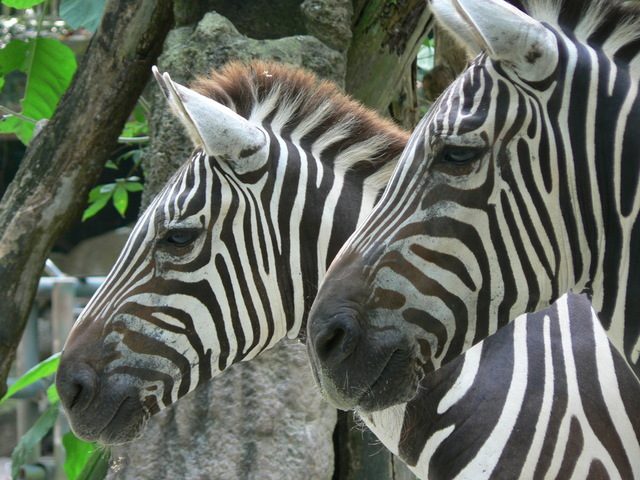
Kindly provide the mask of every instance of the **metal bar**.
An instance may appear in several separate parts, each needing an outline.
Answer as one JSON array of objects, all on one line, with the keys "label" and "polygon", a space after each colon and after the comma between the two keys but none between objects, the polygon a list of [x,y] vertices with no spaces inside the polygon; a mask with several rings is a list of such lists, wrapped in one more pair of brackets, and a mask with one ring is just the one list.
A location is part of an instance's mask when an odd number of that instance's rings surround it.
[{"label": "metal bar", "polygon": [[[38,312],[34,307],[30,313],[21,341],[18,347],[16,359],[16,368],[19,375],[25,373],[39,362],[38,327],[37,323],[38,317]],[[40,416],[37,400],[33,397],[19,402],[16,407],[17,431],[18,437],[21,438],[29,429]],[[34,448],[32,452],[26,460],[28,462],[34,462],[40,457],[40,446],[39,444],[34,446]]]},{"label": "metal bar", "polygon": [[[77,282],[76,287],[76,296],[83,297],[91,297],[104,281],[106,277],[97,276],[95,277],[87,277],[79,279],[72,277],[61,277],[63,278],[70,278],[72,281]],[[60,277],[41,277],[38,288],[38,297],[43,298],[50,296],[53,290],[53,286],[59,281]]]},{"label": "metal bar", "polygon": [[60,277],[65,275],[55,264],[51,259],[47,259],[45,263],[45,273],[49,275],[54,276]]},{"label": "metal bar", "polygon": [[[53,351],[61,351],[74,322],[74,308],[76,301],[76,292],[79,284],[78,280],[72,277],[56,277],[52,290],[52,323]],[[65,454],[62,442],[62,436],[70,430],[64,415],[59,415],[58,419],[54,427],[54,435],[53,439],[54,447],[54,455],[56,467],[54,478],[56,480],[65,478],[63,467]]]}]

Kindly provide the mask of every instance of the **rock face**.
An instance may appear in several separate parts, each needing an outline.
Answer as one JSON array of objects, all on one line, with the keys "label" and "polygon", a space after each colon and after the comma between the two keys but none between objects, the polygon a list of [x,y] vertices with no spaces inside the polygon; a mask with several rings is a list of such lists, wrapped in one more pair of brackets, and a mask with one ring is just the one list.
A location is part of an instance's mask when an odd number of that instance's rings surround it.
[{"label": "rock face", "polygon": [[117,229],[95,237],[92,237],[80,243],[67,254],[53,253],[49,256],[57,266],[64,272],[69,275],[80,277],[87,276],[102,276],[108,274],[119,255],[131,231],[131,227],[122,227]]},{"label": "rock face", "polygon": [[331,479],[334,467],[332,435],[336,420],[335,410],[326,405],[314,387],[303,345],[287,342],[249,362],[235,365],[211,383],[210,387],[195,391],[170,409],[153,418],[142,438],[113,452],[114,467],[111,471],[109,478],[144,479],[292,479]]},{"label": "rock face", "polygon": [[[296,342],[286,341],[249,362],[235,365],[211,382],[210,386],[192,393],[167,410],[152,418],[143,436],[137,441],[113,449],[114,464],[108,478],[137,479],[183,478],[192,479],[331,479],[334,471],[334,457],[332,437],[336,422],[336,412],[321,397],[312,379],[304,347]],[[160,71],[168,71],[175,80],[182,83],[234,59],[272,59],[303,66],[343,85],[345,72],[345,55],[329,47],[315,37],[299,36],[268,40],[255,40],[241,35],[227,19],[215,13],[207,13],[196,26],[176,28],[168,37],[159,65]],[[152,145],[144,161],[147,182],[145,203],[160,190],[174,170],[187,159],[192,147],[181,126],[173,119],[158,91],[154,88],[154,111],[151,123]]]}]

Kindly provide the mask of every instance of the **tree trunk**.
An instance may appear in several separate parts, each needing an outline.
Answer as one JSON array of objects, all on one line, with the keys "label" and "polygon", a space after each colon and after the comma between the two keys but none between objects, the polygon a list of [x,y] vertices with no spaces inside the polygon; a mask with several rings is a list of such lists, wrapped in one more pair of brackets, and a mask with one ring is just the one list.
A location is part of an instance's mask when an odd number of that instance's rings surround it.
[{"label": "tree trunk", "polygon": [[42,268],[53,243],[85,207],[88,190],[97,180],[105,162],[117,143],[117,138],[149,76],[151,66],[160,52],[163,41],[172,24],[173,14],[170,0],[112,0],[107,3],[102,24],[89,46],[71,86],[51,120],[41,133],[34,138],[25,155],[15,178],[0,202],[0,394],[4,394],[6,378],[26,322]]},{"label": "tree trunk", "polygon": [[[367,2],[356,0],[354,7],[356,15],[353,24],[353,40],[349,48],[347,65],[346,88],[349,93],[366,105],[377,110],[384,115],[390,115],[405,128],[413,128],[419,119],[415,103],[407,106],[414,112],[410,115],[396,110],[390,111],[389,106],[396,101],[403,86],[403,80],[415,59],[419,48],[430,27],[432,18],[424,0],[399,0],[392,2],[385,0],[375,0]],[[400,99],[401,104],[415,94],[411,94],[404,100]],[[415,86],[411,84],[410,89],[414,90]]]}]

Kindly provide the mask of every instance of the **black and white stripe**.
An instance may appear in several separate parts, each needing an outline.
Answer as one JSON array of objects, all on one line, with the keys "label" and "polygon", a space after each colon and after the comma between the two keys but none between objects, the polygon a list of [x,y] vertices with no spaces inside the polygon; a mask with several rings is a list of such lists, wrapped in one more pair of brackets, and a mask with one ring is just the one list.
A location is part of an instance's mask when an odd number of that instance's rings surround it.
[{"label": "black and white stripe", "polygon": [[[592,401],[590,393],[580,398],[590,407],[567,415],[570,435],[584,435],[571,449],[554,448],[548,472],[557,472],[556,465],[575,465],[577,479],[592,470],[594,477],[635,478],[638,471],[638,430],[594,418],[627,418],[634,424],[640,405],[628,392],[638,390],[640,339],[640,274],[635,246],[640,244],[640,143],[634,129],[640,119],[640,7],[631,3],[562,0],[522,2],[529,16],[500,0],[433,0],[433,9],[442,24],[479,56],[441,96],[413,134],[383,197],[332,263],[312,309],[308,326],[308,343],[314,372],[325,395],[339,406],[373,412],[420,398],[423,382],[462,361],[460,355],[522,314],[546,308],[568,291],[587,293],[598,316],[570,316],[565,320],[576,326],[574,343],[588,342],[597,317],[612,343],[622,354],[611,369],[574,371],[569,361],[564,376],[550,377],[533,368],[508,380],[509,389],[524,385],[543,389],[549,380],[555,383],[553,403],[575,393],[575,377],[591,385],[586,391],[608,391],[628,402]],[[456,470],[442,475],[446,478],[468,471],[466,478],[487,477],[495,470],[497,478],[538,475],[543,458],[519,466],[508,475],[501,469],[515,462],[508,454],[522,428],[551,427],[542,409],[519,410],[522,398],[503,398],[487,408],[494,414],[506,411],[519,420],[495,438],[506,442],[500,447],[479,427],[468,430],[483,439],[477,456],[456,462]],[[609,440],[606,456],[592,462],[588,438]],[[428,471],[415,454],[407,457],[426,476]],[[525,322],[509,326],[515,343]],[[545,333],[537,327],[536,339],[541,350]],[[488,457],[479,454],[492,443],[496,447]],[[587,355],[575,364],[594,364]],[[430,447],[419,451],[421,456],[434,454]],[[615,390],[619,374],[626,378]]]},{"label": "black and white stripe", "polygon": [[[103,391],[95,392],[89,407],[74,412],[74,398],[65,397],[65,378],[74,376],[74,366],[84,362],[97,371],[99,384],[109,387],[114,378],[125,379],[136,388],[149,414],[165,407],[236,361],[249,359],[287,334],[297,335],[321,274],[344,240],[370,210],[390,174],[406,137],[380,125],[365,138],[351,116],[347,125],[323,125],[322,108],[293,126],[272,112],[277,109],[296,111],[282,99],[281,104],[267,96],[271,107],[249,107],[248,111],[268,111],[260,126],[268,134],[269,156],[258,169],[237,173],[241,165],[231,165],[197,150],[141,217],[105,285],[84,312],[65,349],[61,370],[61,393],[74,428],[84,436],[105,441],[124,438],[93,433],[82,419],[104,405],[108,411],[118,400]],[[391,449],[411,464],[432,434],[421,425],[413,425],[413,411],[422,399],[407,408],[407,417],[397,408],[364,419]],[[507,370],[530,357],[512,345],[519,338],[506,329],[501,342],[506,352],[491,356]],[[461,402],[473,411],[479,398],[498,394],[510,384],[471,383],[467,396],[460,390]],[[456,409],[444,410],[440,418],[455,426],[463,417]],[[491,376],[491,365],[485,368],[474,354],[462,360],[465,365],[477,364],[481,371]],[[404,439],[399,448],[392,425],[381,427],[388,418],[404,426],[398,437]],[[452,372],[448,379],[468,377],[470,366]],[[184,247],[175,246],[202,229],[206,231]],[[115,428],[124,429],[120,413]],[[452,381],[449,397],[457,394]],[[304,136],[315,129],[317,137]],[[524,344],[531,353],[535,345]],[[82,348],[89,344],[91,355]],[[484,423],[484,430],[494,425]]]},{"label": "black and white stripe", "polygon": [[459,357],[424,378],[415,397],[408,402],[377,412],[362,412],[361,417],[369,428],[421,478],[429,479],[604,478],[636,479],[640,474],[640,384],[622,356],[613,347],[587,299],[577,295],[564,295],[549,308],[534,314],[523,315]]},{"label": "black and white stripe", "polygon": [[[273,64],[258,62],[248,65],[231,65],[211,79],[200,79],[195,86],[200,94],[176,84],[165,75],[156,74],[173,110],[187,127],[197,146],[193,155],[171,179],[139,219],[116,264],[75,325],[65,347],[58,378],[58,387],[75,431],[87,438],[122,439],[115,426],[102,433],[103,421],[91,423],[90,414],[96,410],[113,411],[121,397],[140,399],[131,418],[156,413],[238,361],[248,360],[286,336],[297,338],[327,265],[357,225],[371,209],[387,181],[406,142],[407,134],[341,94],[336,87],[305,72]],[[90,407],[73,412],[84,395]],[[251,138],[252,148],[238,148],[244,137]],[[221,143],[234,150],[234,156],[219,150]],[[221,130],[211,138],[211,129]],[[118,396],[108,390],[122,391]]]},{"label": "black and white stripe", "polygon": [[[636,5],[602,1],[578,2],[573,0],[524,2],[541,23],[496,0],[477,3],[459,0],[436,0],[432,6],[444,25],[462,36],[471,50],[485,50],[445,92],[416,129],[399,167],[376,210],[352,239],[343,257],[361,259],[367,275],[364,281],[371,293],[379,284],[405,295],[404,310],[415,307],[429,313],[432,328],[424,330],[423,341],[431,353],[422,360],[434,369],[452,359],[522,313],[546,307],[567,291],[587,293],[612,341],[624,353],[637,374],[640,370],[640,277],[638,249],[640,242],[640,139],[634,132],[640,119],[640,10]],[[375,304],[371,294],[363,303]]]}]

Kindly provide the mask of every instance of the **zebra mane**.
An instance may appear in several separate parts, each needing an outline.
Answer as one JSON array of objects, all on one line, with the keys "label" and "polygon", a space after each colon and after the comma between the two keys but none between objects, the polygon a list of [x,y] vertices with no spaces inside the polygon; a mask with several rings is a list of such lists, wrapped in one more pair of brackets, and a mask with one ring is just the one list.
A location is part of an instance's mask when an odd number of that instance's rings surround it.
[{"label": "zebra mane", "polygon": [[615,53],[617,58],[626,61],[631,61],[640,51],[640,2],[633,0],[514,0],[510,2],[537,20],[548,23],[565,31],[571,31],[577,39],[585,43],[601,46],[612,58]]},{"label": "zebra mane", "polygon": [[409,134],[371,110],[366,108],[345,94],[332,82],[319,79],[309,71],[279,63],[255,60],[248,62],[233,61],[206,77],[198,77],[190,86],[194,90],[227,106],[245,118],[259,123],[266,122],[279,127],[282,134],[286,136],[296,127],[302,124],[313,125],[306,136],[310,138],[319,137],[331,129],[337,139],[332,148],[341,153],[349,149],[351,153],[346,168],[357,168],[355,164],[364,161],[377,167],[390,163],[395,163],[407,142]]}]

